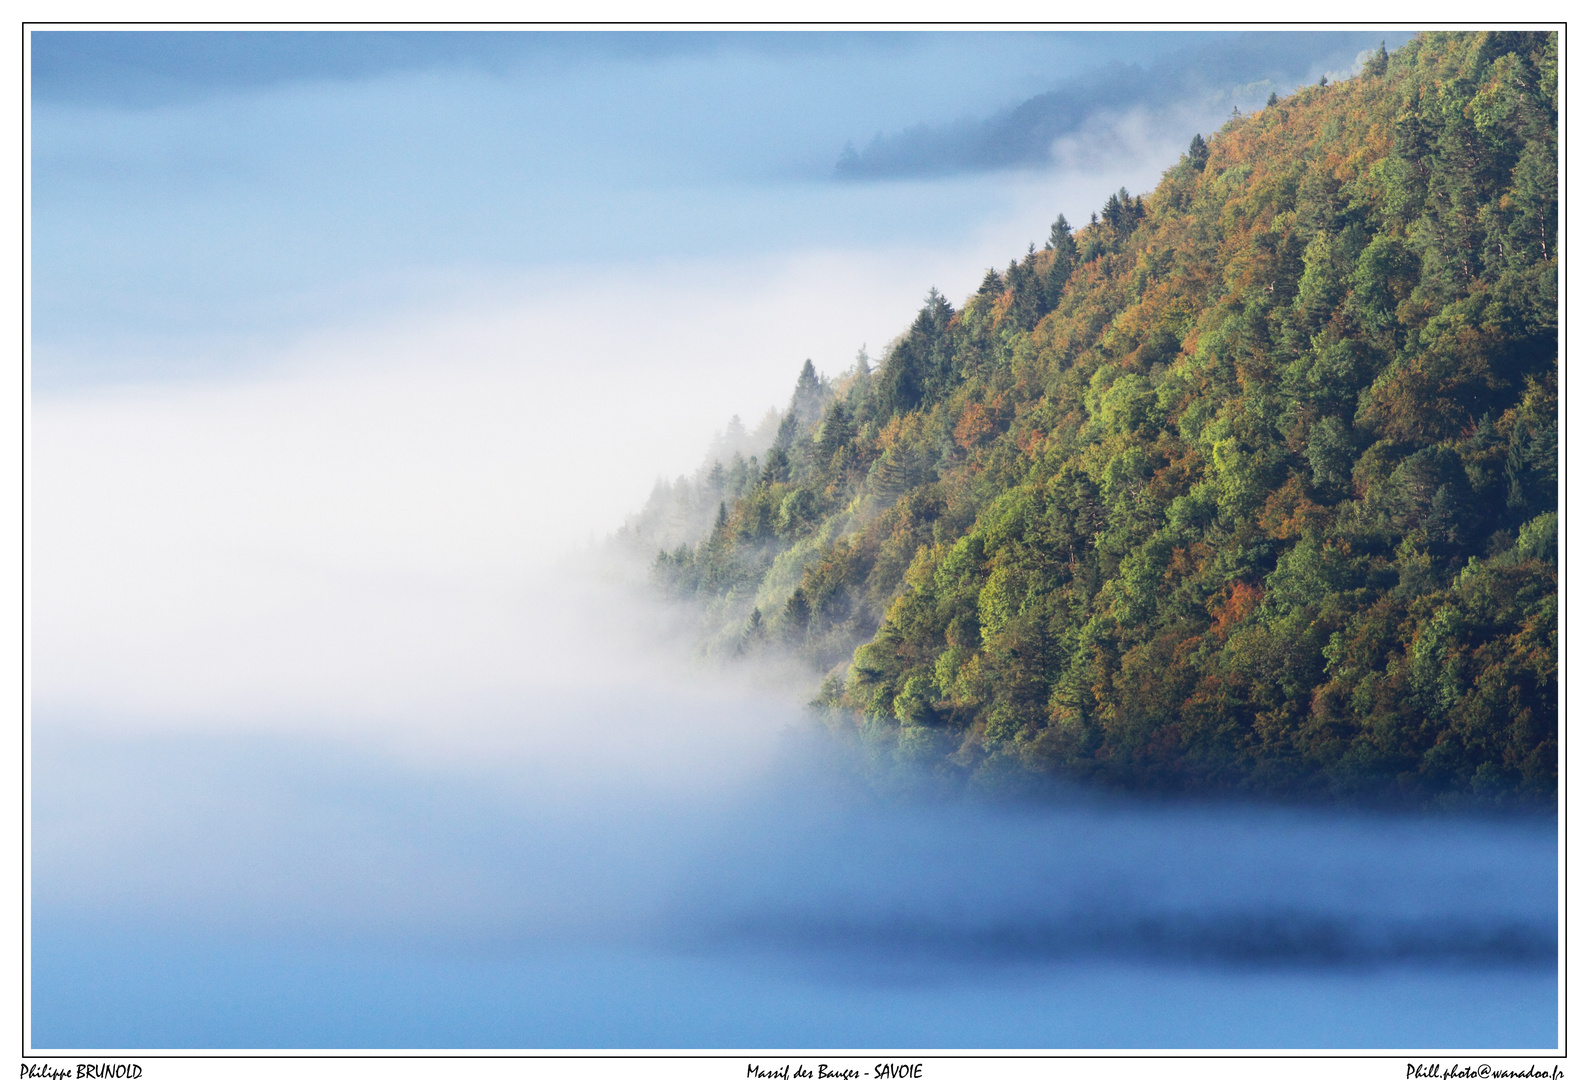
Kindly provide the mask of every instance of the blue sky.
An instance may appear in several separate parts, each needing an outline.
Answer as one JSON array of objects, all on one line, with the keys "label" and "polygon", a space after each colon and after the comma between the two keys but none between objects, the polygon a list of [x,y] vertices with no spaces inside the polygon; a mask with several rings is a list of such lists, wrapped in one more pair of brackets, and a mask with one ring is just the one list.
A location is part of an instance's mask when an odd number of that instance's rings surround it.
[{"label": "blue sky", "polygon": [[[684,260],[708,264],[810,253],[964,249],[978,238],[1004,258],[1020,252],[1061,208],[1082,219],[1120,182],[1148,186],[1193,130],[1218,122],[1244,85],[1248,99],[1350,64],[1374,33],[1245,35],[1122,33],[121,33],[57,32],[34,34],[33,191],[35,382],[44,389],[110,374],[143,378],[177,369],[225,372],[319,331],[422,306],[442,308],[517,277],[554,281]],[[1058,88],[1074,99],[1070,127],[1100,129],[1134,116],[1133,139],[1084,170],[1029,160],[998,170],[965,165],[848,184],[833,175],[843,148],[935,132],[950,143],[1025,101]],[[953,296],[974,287],[978,266],[942,270],[965,281],[909,281],[910,297],[937,283]],[[1153,88],[1189,78],[1202,99],[1166,101]],[[902,326],[911,313],[897,302],[879,310],[879,328]]]}]

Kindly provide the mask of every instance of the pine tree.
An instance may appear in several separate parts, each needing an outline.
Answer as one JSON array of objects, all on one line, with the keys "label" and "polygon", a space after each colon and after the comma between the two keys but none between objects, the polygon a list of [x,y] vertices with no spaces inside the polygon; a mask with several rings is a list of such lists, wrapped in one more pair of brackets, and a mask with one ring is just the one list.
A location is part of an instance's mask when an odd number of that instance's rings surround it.
[{"label": "pine tree", "polygon": [[1103,222],[1112,229],[1118,230],[1121,226],[1123,214],[1121,200],[1117,193],[1112,193],[1104,205],[1101,216]]},{"label": "pine tree", "polygon": [[818,387],[819,380],[811,360],[807,357],[797,379],[795,394],[797,398],[814,393]]},{"label": "pine tree", "polygon": [[873,417],[875,400],[875,389],[873,371],[864,345],[857,353],[854,368],[855,374],[846,399],[852,423],[857,427],[863,426]]},{"label": "pine tree", "polygon": [[789,456],[786,446],[775,443],[768,451],[766,464],[761,476],[761,482],[768,485],[786,482],[789,476]]},{"label": "pine tree", "polygon": [[798,422],[795,409],[791,406],[785,413],[779,425],[773,446],[775,449],[787,452],[794,442],[797,432]]},{"label": "pine tree", "polygon": [[1048,246],[1055,254],[1044,283],[1044,308],[1051,311],[1057,305],[1061,293],[1077,261],[1078,254],[1077,245],[1065,215],[1060,214],[1052,227]]},{"label": "pine tree", "polygon": [[755,651],[766,643],[767,632],[760,609],[758,607],[753,610],[744,630],[738,646],[738,652],[745,653]]},{"label": "pine tree", "polygon": [[784,637],[795,645],[804,639],[810,621],[811,609],[803,588],[797,587],[786,602],[781,621]]},{"label": "pine tree", "polygon": [[1123,186],[1118,191],[1110,196],[1102,212],[1103,221],[1121,237],[1129,234],[1145,214],[1145,208],[1140,198],[1133,198]]},{"label": "pine tree", "polygon": [[789,406],[789,416],[793,418],[794,427],[789,441],[783,444],[788,448],[792,448],[795,442],[817,422],[821,415],[824,400],[827,395],[827,389],[818,377],[811,359],[806,359],[800,373]]},{"label": "pine tree", "polygon": [[879,375],[878,394],[879,416],[912,410],[925,398],[946,389],[952,372],[943,340],[954,311],[949,303],[936,288],[932,287],[920,312],[907,333],[890,354]]},{"label": "pine tree", "polygon": [[1375,53],[1369,57],[1364,66],[1364,75],[1375,77],[1384,75],[1388,69],[1388,54],[1386,50],[1384,41],[1382,41]]},{"label": "pine tree", "polygon": [[1045,245],[1046,250],[1060,250],[1068,240],[1073,246],[1074,242],[1071,238],[1071,229],[1065,216],[1062,212],[1051,227],[1050,237]]},{"label": "pine tree", "polygon": [[829,407],[823,419],[817,441],[818,460],[824,464],[830,461],[835,454],[852,439],[854,432],[844,400],[835,400]]}]

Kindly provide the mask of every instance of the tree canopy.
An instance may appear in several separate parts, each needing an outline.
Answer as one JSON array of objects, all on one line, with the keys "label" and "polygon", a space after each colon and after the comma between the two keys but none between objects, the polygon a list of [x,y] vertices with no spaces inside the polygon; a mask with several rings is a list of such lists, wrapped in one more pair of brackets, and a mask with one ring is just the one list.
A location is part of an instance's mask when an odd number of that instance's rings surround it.
[{"label": "tree canopy", "polygon": [[763,469],[734,465],[690,496],[717,523],[657,557],[658,585],[703,606],[708,650],[790,649],[825,678],[817,701],[909,760],[976,780],[1025,769],[1128,786],[1436,802],[1553,799],[1557,756],[1557,42],[1553,33],[1426,33],[1394,53],[1376,52],[1356,78],[1302,89],[1201,137],[1146,196],[1118,191],[1081,230],[1059,217],[1045,246],[993,272],[958,311],[936,289],[875,371],[864,360],[832,381],[806,366]]}]

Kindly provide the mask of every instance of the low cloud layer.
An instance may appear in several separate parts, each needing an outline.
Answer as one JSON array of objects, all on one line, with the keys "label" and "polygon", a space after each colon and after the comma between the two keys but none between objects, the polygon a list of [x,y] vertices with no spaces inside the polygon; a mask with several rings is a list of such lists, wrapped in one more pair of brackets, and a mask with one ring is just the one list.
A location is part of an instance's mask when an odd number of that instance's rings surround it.
[{"label": "low cloud layer", "polygon": [[[868,762],[802,732],[793,716],[771,754],[732,742],[734,727],[765,725],[772,714],[746,694],[691,701],[670,691],[624,696],[594,684],[573,700],[544,694],[519,702],[514,735],[493,763],[395,757],[313,736],[107,735],[55,724],[35,743],[33,1017],[38,1045],[625,1047],[1242,1047],[1550,1046],[1555,1040],[1557,845],[1551,821],[1384,818],[1255,807],[1136,804],[1076,797],[1028,804],[879,796],[849,779]],[[558,744],[539,738],[556,727],[571,734]]]},{"label": "low cloud layer", "polygon": [[[558,559],[606,536],[642,505],[657,480],[695,471],[713,435],[736,413],[750,422],[784,400],[805,358],[834,374],[866,343],[876,353],[910,321],[930,285],[958,299],[974,289],[984,270],[1044,236],[1057,210],[1094,204],[1122,174],[1078,167],[1062,177],[1000,186],[998,213],[957,243],[862,247],[723,261],[688,259],[517,276],[459,278],[403,312],[384,310],[284,345],[196,335],[147,354],[86,346],[62,359],[58,382],[36,369],[32,416],[34,702],[46,708],[133,722],[255,717],[249,722],[298,729],[330,711],[362,717],[371,730],[391,711],[419,712],[418,702],[495,695],[522,684],[531,647],[522,626]],[[1152,176],[1157,145],[1121,127],[1113,160]],[[965,197],[988,193],[974,180]]]},{"label": "low cloud layer", "polygon": [[[1556,958],[1556,831],[1549,819],[1427,819],[1253,806],[1127,801],[1055,789],[1039,800],[921,799],[904,771],[888,797],[860,779],[866,754],[746,691],[608,687],[595,669],[575,693],[527,695],[516,702],[517,728],[493,760],[408,760],[311,736],[119,735],[92,740],[64,725],[40,741],[38,896],[50,909],[137,922],[175,918],[242,931],[340,932],[356,939],[649,942],[662,948],[779,955],[779,961],[977,969],[1103,960],[1267,968],[1553,968]],[[756,741],[733,736],[734,724],[764,731]]]}]

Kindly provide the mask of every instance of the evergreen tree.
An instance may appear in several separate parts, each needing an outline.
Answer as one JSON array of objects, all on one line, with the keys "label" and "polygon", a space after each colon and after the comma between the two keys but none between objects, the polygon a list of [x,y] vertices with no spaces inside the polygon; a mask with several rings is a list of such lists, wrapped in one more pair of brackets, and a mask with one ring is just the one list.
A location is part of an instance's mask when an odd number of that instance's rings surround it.
[{"label": "evergreen tree", "polygon": [[786,453],[793,445],[798,433],[798,421],[797,412],[792,402],[790,409],[785,412],[779,424],[773,447]]},{"label": "evergreen tree", "polygon": [[828,463],[841,448],[848,444],[854,434],[853,428],[850,422],[849,413],[843,400],[836,400],[831,403],[822,421],[817,441],[818,460],[824,464]]},{"label": "evergreen tree", "polygon": [[820,419],[825,397],[825,389],[815,370],[812,361],[808,358],[802,366],[789,407],[790,414],[795,417],[796,437],[810,429]]},{"label": "evergreen tree", "polygon": [[756,652],[766,644],[767,632],[759,606],[753,609],[742,634],[737,651],[747,654]]},{"label": "evergreen tree", "polygon": [[1073,246],[1072,231],[1063,213],[1060,213],[1051,227],[1050,236],[1044,248],[1052,250],[1062,250],[1067,242]]},{"label": "evergreen tree", "polygon": [[782,629],[785,640],[792,644],[803,642],[809,626],[811,613],[810,606],[803,588],[797,586],[785,605],[781,620]]},{"label": "evergreen tree", "polygon": [[1384,41],[1382,41],[1377,49],[1367,60],[1364,65],[1364,74],[1373,77],[1383,76],[1388,68],[1388,54],[1386,50]]},{"label": "evergreen tree", "polygon": [[878,400],[880,415],[889,415],[913,409],[932,394],[947,388],[952,371],[943,338],[954,311],[947,301],[933,286],[910,329],[887,358],[879,375]]},{"label": "evergreen tree", "polygon": [[858,427],[862,426],[872,419],[875,412],[875,396],[874,374],[864,345],[856,355],[853,379],[846,399],[852,423]]},{"label": "evergreen tree", "polygon": [[1052,227],[1048,246],[1055,253],[1044,283],[1044,307],[1050,311],[1057,305],[1064,286],[1078,260],[1077,245],[1066,217],[1061,213]]},{"label": "evergreen tree", "polygon": [[761,482],[766,485],[782,483],[789,479],[789,457],[787,447],[776,443],[768,450],[766,463],[761,478]]},{"label": "evergreen tree", "polygon": [[1110,229],[1118,231],[1122,226],[1124,213],[1120,193],[1111,193],[1101,212],[1101,219]]},{"label": "evergreen tree", "polygon": [[1123,186],[1119,191],[1111,195],[1105,205],[1102,214],[1102,221],[1121,238],[1132,231],[1145,212],[1144,207],[1140,198],[1133,199]]},{"label": "evergreen tree", "polygon": [[812,362],[808,357],[804,363],[797,379],[794,395],[796,400],[813,395],[817,392],[820,382]]}]

